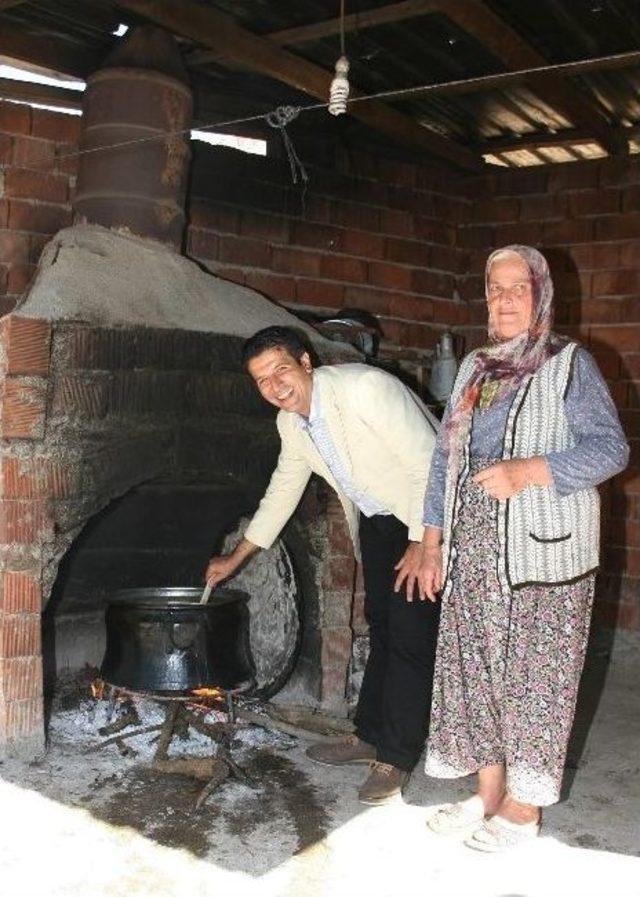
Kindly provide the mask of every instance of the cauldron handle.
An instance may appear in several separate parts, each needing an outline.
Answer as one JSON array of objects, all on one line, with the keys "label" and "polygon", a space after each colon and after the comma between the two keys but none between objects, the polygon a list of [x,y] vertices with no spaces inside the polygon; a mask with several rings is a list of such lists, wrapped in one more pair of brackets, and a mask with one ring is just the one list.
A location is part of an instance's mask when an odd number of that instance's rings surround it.
[{"label": "cauldron handle", "polygon": [[199,624],[191,622],[173,622],[169,631],[172,644],[177,648],[182,650],[190,648],[198,634],[200,628]]}]

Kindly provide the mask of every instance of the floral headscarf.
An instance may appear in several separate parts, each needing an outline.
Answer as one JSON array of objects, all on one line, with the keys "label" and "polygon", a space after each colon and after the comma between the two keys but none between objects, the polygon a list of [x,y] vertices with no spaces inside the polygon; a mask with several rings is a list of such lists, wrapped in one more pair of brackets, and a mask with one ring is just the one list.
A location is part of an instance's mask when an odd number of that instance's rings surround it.
[{"label": "floral headscarf", "polygon": [[558,352],[566,344],[566,340],[552,333],[553,311],[553,284],[546,259],[541,253],[532,247],[521,245],[510,245],[492,252],[485,266],[485,293],[488,302],[488,286],[489,274],[493,263],[511,255],[517,257],[525,263],[529,269],[533,296],[532,318],[528,329],[508,340],[501,340],[495,330],[490,317],[488,336],[490,341],[477,352],[473,371],[461,395],[451,411],[447,426],[450,470],[457,474],[460,464],[462,448],[466,441],[471,425],[474,410],[479,402],[483,386],[489,383],[495,383],[500,393],[515,392],[527,376],[533,373],[547,360]]}]

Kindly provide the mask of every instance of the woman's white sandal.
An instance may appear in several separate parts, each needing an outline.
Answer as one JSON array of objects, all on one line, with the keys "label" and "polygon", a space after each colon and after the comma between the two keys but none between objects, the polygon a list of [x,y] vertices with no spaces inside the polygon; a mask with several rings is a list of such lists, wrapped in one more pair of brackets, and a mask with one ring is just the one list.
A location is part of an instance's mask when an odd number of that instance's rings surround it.
[{"label": "woman's white sandal", "polygon": [[499,816],[494,816],[490,819],[484,820],[478,829],[464,842],[466,846],[482,851],[494,853],[503,851],[520,845],[536,838],[540,830],[540,822],[533,821],[525,824],[518,824]]},{"label": "woman's white sandal", "polygon": [[474,795],[463,801],[443,806],[427,819],[427,825],[434,832],[445,835],[459,833],[483,821],[485,814],[484,804],[480,795]]}]

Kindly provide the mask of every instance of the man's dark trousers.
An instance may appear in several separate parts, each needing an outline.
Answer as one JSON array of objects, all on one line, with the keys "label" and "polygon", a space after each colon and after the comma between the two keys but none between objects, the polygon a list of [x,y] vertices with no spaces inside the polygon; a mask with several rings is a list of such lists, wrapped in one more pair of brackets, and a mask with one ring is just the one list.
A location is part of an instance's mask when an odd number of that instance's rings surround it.
[{"label": "man's dark trousers", "polygon": [[370,628],[370,652],[366,667],[354,722],[357,734],[360,739],[376,746],[378,760],[407,771],[414,767],[424,746],[428,729],[440,603],[420,600],[407,601],[405,588],[397,594],[392,589],[397,574],[394,568],[408,547],[408,529],[402,522],[390,515],[378,515],[368,518],[360,514],[360,537],[365,595],[365,616]]}]

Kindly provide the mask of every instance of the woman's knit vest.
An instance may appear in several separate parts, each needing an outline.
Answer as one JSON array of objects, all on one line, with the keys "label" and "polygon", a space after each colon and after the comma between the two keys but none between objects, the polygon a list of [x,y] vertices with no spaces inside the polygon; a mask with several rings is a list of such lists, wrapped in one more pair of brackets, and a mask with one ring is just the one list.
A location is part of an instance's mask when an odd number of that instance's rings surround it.
[{"label": "woman's knit vest", "polygon": [[[583,489],[561,497],[552,485],[547,487],[528,486],[512,498],[498,502],[497,523],[499,542],[498,574],[503,587],[512,589],[537,584],[554,584],[575,581],[594,571],[599,564],[599,495],[595,488]],[[502,459],[529,458],[569,449],[575,445],[565,410],[565,399],[571,379],[577,343],[570,343],[535,372],[525,379],[515,394],[508,415],[503,442]],[[456,550],[451,538],[459,510],[460,487],[469,473],[469,449],[471,438],[470,432],[464,450],[457,482],[447,481],[445,496],[443,567],[445,571],[445,591],[449,591],[451,569]],[[476,351],[472,352],[462,363],[452,394],[452,404],[456,401],[472,373]]]}]

